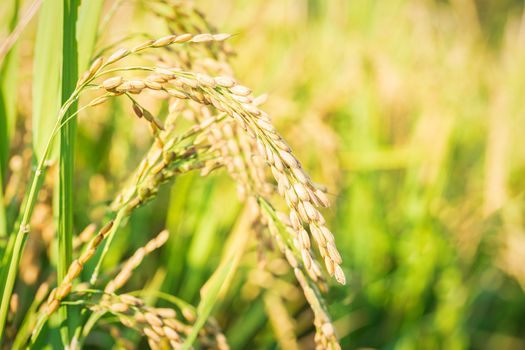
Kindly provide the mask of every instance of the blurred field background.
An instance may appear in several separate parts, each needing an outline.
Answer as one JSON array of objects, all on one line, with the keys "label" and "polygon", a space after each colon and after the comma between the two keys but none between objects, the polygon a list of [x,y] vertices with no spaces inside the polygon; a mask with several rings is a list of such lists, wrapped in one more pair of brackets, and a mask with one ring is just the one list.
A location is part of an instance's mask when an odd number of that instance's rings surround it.
[{"label": "blurred field background", "polygon": [[[230,41],[236,53],[232,63],[240,82],[270,96],[264,106],[316,182],[327,184],[333,205],[326,213],[343,258],[348,285],[332,286],[326,298],[343,349],[525,349],[525,224],[524,220],[525,152],[525,19],[522,1],[458,0],[442,1],[420,0],[356,1],[344,0],[200,0],[196,2],[218,29],[236,34]],[[145,243],[151,235],[166,226],[172,234],[169,243],[136,271],[128,288],[160,289],[195,304],[200,288],[216,268],[230,231],[246,230],[234,185],[224,174],[202,179],[197,174],[180,177],[154,202],[136,212],[114,243],[114,248],[105,263],[110,267]],[[250,268],[257,264],[257,250],[252,242],[228,293],[214,312],[233,349],[286,349],[288,330],[293,328],[300,348],[310,347],[311,314],[282,259],[271,260],[273,273]],[[116,186],[124,180],[148,145],[146,132],[134,127],[127,118],[120,118],[117,102],[110,117],[95,114],[80,117],[76,172],[75,225],[78,230],[93,221],[100,221]],[[36,285],[38,272],[50,262],[38,260],[39,250],[48,249],[52,233],[44,231],[30,239],[21,270],[22,284]],[[20,64],[28,66],[35,28],[29,28],[19,46]],[[93,347],[111,343],[111,336],[99,329],[91,339]],[[27,118],[31,108],[24,103],[31,92],[20,88],[19,113]],[[141,21],[140,10],[129,5],[129,12],[145,32],[153,24]],[[115,21],[111,36],[126,32],[131,25]],[[30,292],[19,296],[21,304],[33,298]],[[23,78],[30,79],[30,68],[18,71]]]},{"label": "blurred field background", "polygon": [[393,1],[298,0],[292,1],[260,1],[202,2],[216,25],[238,35],[234,40],[237,56],[234,67],[247,84],[270,94],[266,106],[316,181],[327,184],[335,202],[331,212],[331,222],[350,282],[348,286],[332,288],[329,302],[344,348],[423,349],[525,349],[525,264],[525,247],[523,185],[525,146],[521,132],[525,121],[525,21],[522,1]]}]

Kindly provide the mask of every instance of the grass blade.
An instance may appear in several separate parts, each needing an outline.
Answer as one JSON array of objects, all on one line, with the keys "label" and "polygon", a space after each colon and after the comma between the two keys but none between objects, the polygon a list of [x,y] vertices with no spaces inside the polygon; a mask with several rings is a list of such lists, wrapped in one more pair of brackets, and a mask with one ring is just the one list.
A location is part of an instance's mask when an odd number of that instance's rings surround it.
[{"label": "grass blade", "polygon": [[227,261],[224,265],[215,272],[207,283],[203,288],[202,298],[197,309],[197,319],[190,334],[187,338],[181,350],[188,350],[190,348],[197,337],[200,330],[203,326],[211,313],[214,306],[218,299],[223,282],[225,281],[233,267],[233,261]]},{"label": "grass blade", "polygon": [[[16,115],[16,87],[18,67],[17,63],[18,51],[15,45],[6,56],[0,67],[0,237],[7,237],[7,223],[4,202],[4,177],[6,173],[7,163],[9,152],[10,142],[13,132]],[[7,309],[7,305],[10,300],[11,294],[9,290],[9,285],[4,284],[8,277],[8,271],[3,265],[4,259],[2,259],[2,268],[0,276],[0,283],[6,288],[1,292],[0,317],[0,344],[3,336],[3,332],[6,320]],[[7,29],[11,32],[16,25],[18,17],[19,0],[12,0],[11,9],[10,21]],[[10,241],[6,251],[0,247],[0,252],[3,258],[7,257],[6,253],[10,253],[9,248],[14,241]]]},{"label": "grass blade", "polygon": [[[87,70],[96,41],[96,37],[100,13],[104,0],[83,1],[81,5],[77,0],[64,0],[64,25],[62,81],[62,103],[74,91],[79,72]],[[59,252],[60,256],[58,268],[59,281],[64,278],[72,259],[74,221],[73,223],[73,196],[74,158],[76,138],[76,117],[65,125],[61,132],[60,167],[59,192],[60,200],[59,211]],[[61,311],[61,318],[67,322],[69,327],[63,327],[63,336],[66,335],[67,345],[71,337],[79,330],[81,322],[77,322],[81,315],[68,313],[67,307],[63,307]],[[75,103],[66,115],[66,119],[77,111],[77,104]]]},{"label": "grass blade", "polygon": [[[73,206],[72,202],[74,153],[76,125],[76,119],[74,118],[61,128],[60,136],[60,156],[59,201],[58,210],[59,218],[58,233],[59,249],[58,277],[61,281],[65,276],[72,259],[72,242],[73,220],[72,212]],[[64,0],[63,14],[64,24],[63,22],[62,87],[62,103],[65,102],[75,89],[75,85],[78,78],[78,69],[76,35],[76,23],[78,4],[76,0]],[[76,111],[76,103],[69,110],[65,117],[67,118]]]},{"label": "grass blade", "polygon": [[[35,46],[33,89],[33,149],[36,162],[43,159],[47,141],[50,137],[53,129],[60,106],[61,98],[61,79],[62,45],[62,22],[61,17],[57,18],[56,13],[63,13],[63,5],[61,1],[45,1],[42,6],[40,13]],[[53,147],[49,157],[51,160],[56,159],[56,147]]]},{"label": "grass blade", "polygon": [[[16,44],[6,55],[4,60],[0,64],[0,237],[5,237],[7,234],[7,225],[5,209],[3,204],[4,200],[3,189],[4,191],[4,179],[6,175],[10,144],[16,119],[17,110],[16,109],[18,70],[18,49]],[[19,0],[11,0],[11,14],[5,17],[10,18],[7,30],[11,31],[15,28],[18,19],[19,5]]]},{"label": "grass blade", "polygon": [[245,207],[244,211],[236,225],[234,231],[225,245],[222,258],[218,268],[202,288],[201,291],[201,300],[197,308],[197,319],[190,334],[183,345],[182,350],[188,350],[196,339],[200,330],[204,325],[211,313],[216,302],[224,296],[230,285],[234,274],[239,264],[250,236],[247,232],[251,223],[251,218],[249,208]]},{"label": "grass blade", "polygon": [[[73,116],[77,110],[76,101],[70,108],[64,117],[69,121],[60,129],[59,179],[58,188],[58,242],[59,252],[57,268],[57,273],[59,281],[64,279],[72,260],[74,222],[73,224],[73,197],[74,159],[76,138],[77,120]],[[77,45],[77,22],[79,7],[79,0],[63,0],[63,24],[61,101],[63,105],[74,92],[78,77],[80,60],[82,64],[81,70],[86,68],[90,58],[90,52],[94,44],[94,31],[83,31],[84,27],[79,29],[83,37],[92,34],[90,40],[81,46],[83,51],[80,57]],[[60,314],[60,320],[63,325],[61,331],[64,344],[69,344],[69,330],[73,331],[78,318],[72,315],[68,316],[67,307],[62,307]],[[83,20],[91,25],[92,13],[84,14]]]},{"label": "grass blade", "polygon": [[77,35],[78,66],[79,72],[82,72],[88,68],[88,65],[93,54],[96,42],[98,25],[102,8],[104,1],[102,0],[81,1],[78,12],[78,18],[76,31]]}]

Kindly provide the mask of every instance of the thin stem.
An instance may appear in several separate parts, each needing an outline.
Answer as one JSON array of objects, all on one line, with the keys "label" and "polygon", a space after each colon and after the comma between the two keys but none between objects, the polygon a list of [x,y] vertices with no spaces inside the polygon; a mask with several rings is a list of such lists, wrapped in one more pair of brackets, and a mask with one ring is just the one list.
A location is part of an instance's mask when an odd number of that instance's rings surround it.
[{"label": "thin stem", "polygon": [[102,253],[99,258],[90,280],[90,283],[93,284],[95,283],[98,277],[100,270],[102,262],[108,251],[114,237],[123,219],[127,213],[127,208],[124,206],[118,211],[116,216],[112,227],[109,233],[103,249]]},{"label": "thin stem", "polygon": [[43,285],[40,286],[36,294],[35,298],[32,302],[18,330],[15,338],[12,344],[12,349],[21,349],[28,339],[30,337],[31,327],[33,323],[39,319],[35,318],[38,316],[37,311],[39,306],[45,298],[47,293],[49,290],[49,280],[45,283],[46,287],[42,287]]},{"label": "thin stem", "polygon": [[21,211],[22,215],[15,226],[16,235],[14,239],[14,244],[5,251],[6,261],[8,261],[7,265],[3,267],[0,281],[4,287],[0,304],[0,343],[2,342],[9,305],[15,282],[21,255],[30,229],[29,224],[39,191],[43,183],[47,161],[53,140],[59,128],[61,121],[68,110],[72,103],[78,99],[79,94],[83,87],[83,85],[75,91],[62,107],[59,112],[53,131],[46,144],[43,156],[40,160],[36,169],[32,176],[30,188],[28,193],[23,203]]},{"label": "thin stem", "polygon": [[0,64],[1,64],[9,51],[16,42],[21,34],[38,10],[43,0],[35,0],[28,8],[23,16],[14,29],[4,41],[0,46]]},{"label": "thin stem", "polygon": [[[0,238],[8,237],[7,236],[7,221],[5,209],[4,204],[3,206],[4,200],[3,179],[2,169],[0,165]],[[0,254],[3,253],[3,250],[0,246]]]},{"label": "thin stem", "polygon": [[100,49],[93,57],[97,57],[101,56],[110,50],[113,49],[121,44],[126,41],[129,41],[130,39],[134,39],[138,37],[141,38],[139,37],[149,38],[149,35],[146,33],[132,33],[134,34],[127,35],[123,37],[118,40],[116,40],[108,45]]}]

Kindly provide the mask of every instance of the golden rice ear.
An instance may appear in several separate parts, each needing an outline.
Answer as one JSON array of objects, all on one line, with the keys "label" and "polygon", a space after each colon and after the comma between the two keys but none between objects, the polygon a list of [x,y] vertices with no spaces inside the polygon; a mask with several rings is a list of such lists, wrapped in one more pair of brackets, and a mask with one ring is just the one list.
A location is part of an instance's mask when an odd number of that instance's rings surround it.
[{"label": "golden rice ear", "polygon": [[114,63],[120,60],[130,54],[130,52],[129,50],[125,48],[121,48],[113,53],[111,56],[109,56],[106,62],[106,65],[109,65]]},{"label": "golden rice ear", "polygon": [[115,77],[109,78],[103,81],[102,85],[101,83],[102,88],[103,88],[109,91],[113,90],[119,86],[123,83],[123,79],[121,76],[117,76]]},{"label": "golden rice ear", "polygon": [[180,35],[178,35],[174,41],[176,43],[184,43],[192,39],[193,35],[188,33]]},{"label": "golden rice ear", "polygon": [[107,96],[100,96],[91,101],[88,106],[92,107],[100,105],[108,101],[109,99],[109,97]]},{"label": "golden rice ear", "polygon": [[171,44],[174,42],[175,42],[177,36],[175,35],[169,35],[162,38],[158,39],[153,42],[151,46],[156,47],[163,47]]},{"label": "golden rice ear", "polygon": [[104,290],[107,293],[113,293],[122,287],[131,277],[135,269],[141,264],[145,257],[166,243],[169,237],[169,232],[166,230],[162,230],[158,235],[148,242],[147,242],[145,246],[138,249],[135,252],[127,261],[123,263],[122,267],[116,276],[108,282]]},{"label": "golden rice ear", "polygon": [[[295,275],[314,314],[314,322],[316,329],[315,339],[317,344],[324,344],[322,348],[340,349],[339,343],[329,316],[320,295],[320,290],[326,290],[326,285],[322,274],[318,264],[313,257],[309,249],[306,248],[304,234],[306,233],[301,232],[298,237],[293,239],[293,244],[289,243],[289,236],[296,236],[296,230],[291,225],[285,214],[281,214],[277,212],[264,200],[259,200],[259,204],[262,208],[261,214],[266,217],[265,221],[269,228],[269,231],[281,252],[293,269]],[[335,273],[339,283],[343,284],[346,282],[343,272],[338,270],[338,266],[333,264],[332,260],[328,260],[328,268],[329,272]],[[315,229],[319,231],[316,235],[321,234],[319,229]],[[298,256],[301,262],[297,261]]]},{"label": "golden rice ear", "polygon": [[213,40],[218,41],[223,41],[228,39],[233,35],[226,33],[221,33],[219,34],[214,34],[213,36]]},{"label": "golden rice ear", "polygon": [[[108,313],[114,316],[117,322],[142,334],[153,348],[162,348],[168,345],[174,348],[180,348],[191,334],[196,326],[195,310],[190,304],[178,305],[182,308],[180,316],[175,310],[168,308],[159,308],[148,306],[143,299],[127,294],[102,293],[91,290],[91,293],[73,292],[72,298],[78,300],[99,317],[103,314]],[[211,347],[222,350],[230,349],[226,338],[215,320],[211,317],[198,327],[198,340]],[[57,310],[59,304],[57,300],[46,308],[51,313]]]},{"label": "golden rice ear", "polygon": [[[170,234],[165,230],[136,250],[132,256],[121,264],[114,278],[104,275],[103,281],[109,280],[103,291],[98,290],[98,273],[106,273],[101,267],[105,256],[113,252],[112,240],[120,226],[134,210],[156,198],[164,183],[183,173],[195,170],[208,177],[215,169],[224,168],[235,183],[240,199],[250,205],[258,226],[269,231],[297,279],[314,313],[317,343],[322,344],[337,344],[333,327],[318,293],[326,286],[320,264],[341,284],[347,283],[341,266],[342,258],[318,208],[329,204],[325,194],[316,189],[300,162],[274,126],[269,115],[259,108],[265,98],[253,98],[251,89],[238,83],[232,76],[232,70],[224,59],[227,55],[223,42],[232,35],[203,33],[197,27],[196,34],[173,34],[145,41],[131,48],[120,48],[104,57],[98,57],[80,77],[74,99],[85,107],[101,105],[113,98],[121,97],[130,100],[132,107],[128,115],[136,115],[154,137],[149,150],[143,157],[136,170],[119,189],[108,216],[114,217],[86,245],[83,239],[65,277],[50,294],[42,313],[47,318],[72,296],[96,313],[101,311],[113,314],[127,327],[136,329],[147,338],[152,347],[180,347],[201,316],[192,307],[182,308],[180,318],[174,310],[149,307],[139,298],[129,295],[115,295],[131,278],[146,256],[166,243]],[[208,319],[198,335],[221,350],[227,348],[226,337]],[[76,282],[89,262],[97,263],[89,288],[82,293],[83,283]],[[282,196],[281,204],[290,214],[267,212],[266,198],[279,199],[276,194]],[[169,104],[170,115],[164,118],[162,109],[152,108],[151,96]],[[182,115],[190,126],[184,129],[175,123],[177,115]],[[79,99],[80,95],[88,90],[97,95]],[[262,247],[267,241],[258,236]],[[95,302],[88,300],[96,294],[98,298]],[[102,255],[96,250],[103,246]],[[36,171],[45,171],[43,166]]]}]

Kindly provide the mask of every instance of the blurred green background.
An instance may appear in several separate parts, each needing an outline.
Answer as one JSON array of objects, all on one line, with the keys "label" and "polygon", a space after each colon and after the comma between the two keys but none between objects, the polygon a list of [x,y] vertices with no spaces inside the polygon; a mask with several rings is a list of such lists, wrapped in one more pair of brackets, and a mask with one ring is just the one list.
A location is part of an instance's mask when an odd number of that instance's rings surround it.
[{"label": "blurred green background", "polygon": [[328,213],[350,283],[345,287],[333,286],[327,299],[345,350],[366,347],[389,349],[525,349],[525,256],[524,207],[525,143],[522,135],[525,116],[525,20],[522,1],[424,0],[355,1],[349,0],[311,0],[213,1],[198,1],[216,27],[238,35],[231,40],[238,56],[232,61],[240,80],[260,93],[270,93],[265,107],[316,181],[327,184],[334,204]]},{"label": "blurred green background", "polygon": [[[220,31],[236,34],[230,41],[237,54],[231,61],[239,81],[259,94],[268,93],[268,102],[263,105],[316,182],[326,184],[333,204],[325,213],[336,237],[348,282],[345,287],[333,285],[326,297],[343,349],[525,349],[525,212],[523,190],[525,186],[525,19],[522,1],[426,0],[197,0],[197,5]],[[216,268],[231,230],[248,230],[238,218],[243,207],[236,197],[234,184],[223,172],[203,179],[196,174],[180,177],[152,203],[137,211],[115,242],[105,264],[114,266],[165,226],[173,233],[167,245],[138,268],[128,288],[160,289],[196,304],[200,288]],[[301,348],[310,348],[313,328],[310,311],[283,260],[271,260],[270,272],[256,268],[258,249],[252,242],[230,289],[214,313],[234,349],[273,349],[282,346],[273,331],[293,326]],[[77,209],[75,220],[79,228],[102,219],[106,205],[149,145],[147,130],[132,127],[129,118],[120,118],[124,108],[116,103],[111,116],[90,115],[90,123],[80,122],[77,158]],[[99,330],[96,343],[101,344],[111,336]],[[22,61],[29,59],[22,49]]]}]

